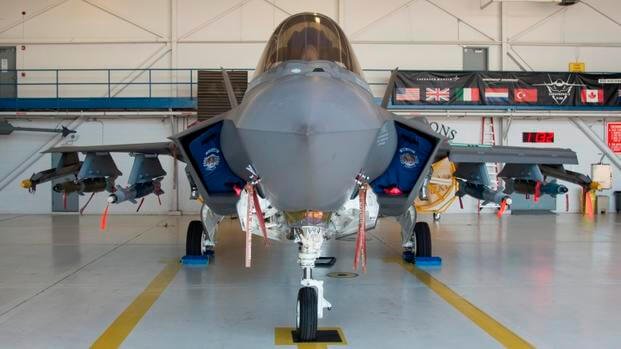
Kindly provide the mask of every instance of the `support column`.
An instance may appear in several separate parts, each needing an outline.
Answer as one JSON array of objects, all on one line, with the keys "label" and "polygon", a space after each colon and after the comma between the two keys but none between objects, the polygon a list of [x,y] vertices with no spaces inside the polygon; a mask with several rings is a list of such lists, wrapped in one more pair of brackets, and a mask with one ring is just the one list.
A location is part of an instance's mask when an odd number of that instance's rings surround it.
[{"label": "support column", "polygon": [[500,35],[501,43],[501,58],[499,63],[500,65],[500,70],[503,71],[506,69],[506,62],[508,50],[508,44],[506,36],[505,19],[504,3],[500,1],[499,6]]},{"label": "support column", "polygon": [[176,83],[178,78],[177,73],[179,73],[175,70],[178,66],[177,59],[177,42],[178,44],[177,35],[177,0],[170,0],[170,28],[169,33],[171,52],[170,66],[171,70],[171,82],[174,84],[171,84],[171,97],[178,97],[178,86]]}]

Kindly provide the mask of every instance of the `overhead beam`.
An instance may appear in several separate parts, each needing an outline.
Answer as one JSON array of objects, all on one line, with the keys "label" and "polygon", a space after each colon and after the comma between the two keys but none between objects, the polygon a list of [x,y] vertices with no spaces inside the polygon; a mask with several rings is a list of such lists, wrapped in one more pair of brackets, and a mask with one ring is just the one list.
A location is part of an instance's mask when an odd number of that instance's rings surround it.
[{"label": "overhead beam", "polygon": [[198,32],[221,19],[221,18],[225,17],[231,13],[242,7],[246,4],[252,0],[244,0],[235,4],[221,12],[215,16],[203,22],[197,26],[188,31],[177,38],[180,41]]},{"label": "overhead beam", "polygon": [[99,10],[109,14],[123,21],[144,31],[156,36],[160,38],[165,38],[165,35],[157,32],[145,26],[138,23],[134,20],[97,2],[93,0],[83,0],[81,1]]},{"label": "overhead beam", "polygon": [[21,24],[23,24],[43,14],[48,12],[53,9],[71,0],[62,0],[45,7],[38,10],[33,11],[32,13],[22,17],[21,19],[17,20],[6,26],[0,29],[0,34],[1,34]]}]

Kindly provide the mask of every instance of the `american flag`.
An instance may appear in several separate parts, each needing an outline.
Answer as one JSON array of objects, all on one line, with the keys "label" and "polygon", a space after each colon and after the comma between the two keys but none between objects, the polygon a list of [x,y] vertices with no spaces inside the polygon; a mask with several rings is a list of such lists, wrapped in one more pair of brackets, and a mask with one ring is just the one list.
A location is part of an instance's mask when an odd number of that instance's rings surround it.
[{"label": "american flag", "polygon": [[396,93],[396,100],[399,101],[420,101],[420,89],[418,88],[397,88]]},{"label": "american flag", "polygon": [[443,102],[448,102],[450,98],[450,89],[448,88],[441,89],[439,88],[426,88],[426,101]]}]

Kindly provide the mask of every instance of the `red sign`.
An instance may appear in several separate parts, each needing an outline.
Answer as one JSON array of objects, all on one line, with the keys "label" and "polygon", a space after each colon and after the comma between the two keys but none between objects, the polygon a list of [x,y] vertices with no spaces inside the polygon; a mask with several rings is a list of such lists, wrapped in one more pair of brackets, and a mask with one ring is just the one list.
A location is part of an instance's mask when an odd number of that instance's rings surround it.
[{"label": "red sign", "polygon": [[609,147],[613,152],[617,153],[621,153],[621,122],[607,122],[607,142]]}]

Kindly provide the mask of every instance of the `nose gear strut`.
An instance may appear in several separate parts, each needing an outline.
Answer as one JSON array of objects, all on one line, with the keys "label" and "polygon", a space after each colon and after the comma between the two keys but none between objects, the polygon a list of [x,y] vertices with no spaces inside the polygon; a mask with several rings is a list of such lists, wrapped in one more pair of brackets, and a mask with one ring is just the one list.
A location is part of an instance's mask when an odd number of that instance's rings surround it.
[{"label": "nose gear strut", "polygon": [[324,239],[324,228],[316,226],[304,226],[295,229],[300,245],[298,257],[298,261],[303,272],[301,283],[302,288],[298,294],[298,300],[296,326],[296,333],[300,341],[312,341],[316,339],[317,333],[317,320],[323,317],[323,313],[324,309],[331,310],[332,306],[324,297],[323,281],[312,279],[312,270],[315,266],[315,260],[320,257],[320,252]]}]

